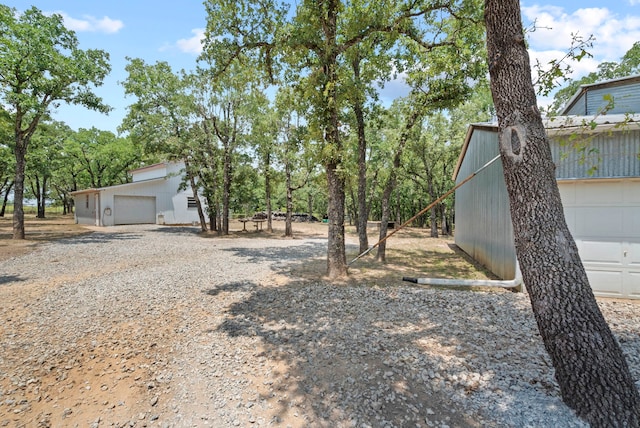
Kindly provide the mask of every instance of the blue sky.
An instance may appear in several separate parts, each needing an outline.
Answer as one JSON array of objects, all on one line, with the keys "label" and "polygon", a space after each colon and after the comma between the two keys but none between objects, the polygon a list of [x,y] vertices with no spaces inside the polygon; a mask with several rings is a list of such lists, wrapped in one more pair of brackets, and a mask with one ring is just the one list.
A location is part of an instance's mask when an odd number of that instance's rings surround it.
[{"label": "blue sky", "polygon": [[[74,129],[94,127],[115,132],[126,113],[126,107],[136,100],[125,97],[120,82],[126,79],[126,57],[141,58],[147,62],[166,61],[175,69],[194,69],[200,48],[199,40],[206,23],[204,6],[200,0],[167,1],[135,0],[34,0],[28,1],[14,0],[3,3],[20,11],[34,6],[45,12],[55,12],[64,15],[66,27],[76,31],[82,49],[95,48],[110,52],[112,73],[96,91],[114,109],[108,116],[78,108],[60,107],[54,118],[65,122]],[[617,61],[640,37],[640,0],[621,0],[605,2],[585,0],[577,1],[527,1],[521,2],[523,19],[526,23],[536,20],[540,29],[529,36],[532,64],[537,57],[543,62],[562,57],[569,45],[571,32],[587,37],[592,34],[596,39],[592,50],[593,58],[584,60],[574,66],[576,77],[594,71],[601,61]],[[391,82],[381,93],[387,100],[404,94],[402,82]],[[544,99],[539,99],[541,106],[549,102]]]}]

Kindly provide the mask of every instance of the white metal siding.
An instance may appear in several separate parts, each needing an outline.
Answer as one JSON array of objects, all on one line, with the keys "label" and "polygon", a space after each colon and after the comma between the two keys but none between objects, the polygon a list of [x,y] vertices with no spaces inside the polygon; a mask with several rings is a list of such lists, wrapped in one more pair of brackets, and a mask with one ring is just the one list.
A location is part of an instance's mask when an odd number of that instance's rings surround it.
[{"label": "white metal siding", "polygon": [[152,196],[136,196],[114,195],[114,224],[118,225],[131,224],[147,224],[156,222],[156,198]]},{"label": "white metal siding", "polygon": [[96,225],[96,193],[81,193],[83,194],[74,195],[74,206],[76,223],[88,225]]},{"label": "white metal siding", "polygon": [[[516,259],[512,226],[509,210],[508,197],[504,181],[501,162],[498,160],[456,191],[455,196],[455,242],[461,249],[484,265],[499,277],[505,279],[514,279],[516,271]],[[459,183],[498,154],[498,138],[497,129],[483,129],[474,129],[472,138],[456,178]]]},{"label": "white metal siding", "polygon": [[640,179],[560,181],[559,184],[567,222],[576,242],[594,293],[603,296],[640,298]]}]

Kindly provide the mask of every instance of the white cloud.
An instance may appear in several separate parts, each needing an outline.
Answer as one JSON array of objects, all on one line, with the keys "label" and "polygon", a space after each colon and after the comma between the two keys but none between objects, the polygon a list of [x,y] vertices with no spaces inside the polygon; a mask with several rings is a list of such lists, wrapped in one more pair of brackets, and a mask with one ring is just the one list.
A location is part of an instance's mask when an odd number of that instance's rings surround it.
[{"label": "white cloud", "polygon": [[594,58],[585,58],[580,62],[572,63],[574,71],[572,77],[577,77],[596,70],[598,64],[604,61],[618,61],[634,43],[640,39],[640,17],[632,16],[622,16],[615,14],[607,8],[588,8],[578,9],[572,12],[568,12],[562,7],[546,5],[535,5],[522,8],[523,20],[527,22],[536,22],[536,30],[528,34],[532,64],[538,59],[543,63],[547,63],[553,59],[561,59],[566,53],[571,45],[572,34],[587,38],[592,35],[596,38],[592,48],[587,50]]},{"label": "white cloud", "polygon": [[204,38],[204,29],[197,28],[192,30],[193,37],[186,39],[179,39],[176,43],[177,48],[182,52],[196,54],[200,54],[202,50],[202,42]]},{"label": "white cloud", "polygon": [[107,16],[99,19],[89,15],[85,15],[80,19],[74,18],[63,12],[57,12],[63,17],[65,26],[69,29],[79,32],[98,32],[110,34],[116,33],[125,26],[122,21],[112,19]]}]

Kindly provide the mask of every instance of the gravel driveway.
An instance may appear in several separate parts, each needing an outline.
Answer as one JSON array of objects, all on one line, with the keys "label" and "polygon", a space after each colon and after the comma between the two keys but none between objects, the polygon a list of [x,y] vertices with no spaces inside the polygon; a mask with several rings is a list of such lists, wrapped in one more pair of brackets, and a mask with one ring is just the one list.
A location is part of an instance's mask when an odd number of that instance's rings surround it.
[{"label": "gravel driveway", "polygon": [[[549,359],[542,346],[525,293],[483,292],[418,288],[414,286],[348,286],[296,280],[287,274],[292,266],[326,254],[325,239],[202,238],[193,227],[130,226],[114,228],[47,244],[32,253],[0,262],[0,426],[52,427],[197,427],[308,426],[331,427],[500,427],[583,426],[561,402]],[[640,326],[637,302],[603,300],[600,307],[623,346],[635,379],[640,379]]]}]

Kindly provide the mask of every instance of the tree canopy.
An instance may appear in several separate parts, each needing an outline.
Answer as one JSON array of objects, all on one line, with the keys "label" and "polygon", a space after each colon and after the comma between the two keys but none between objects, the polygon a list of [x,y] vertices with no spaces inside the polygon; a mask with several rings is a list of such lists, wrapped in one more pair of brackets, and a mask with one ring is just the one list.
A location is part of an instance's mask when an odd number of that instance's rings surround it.
[{"label": "tree canopy", "polygon": [[105,51],[91,49],[87,50],[80,49],[75,33],[65,27],[61,15],[55,14],[48,16],[34,7],[20,14],[14,9],[0,4],[0,97],[13,125],[13,139],[10,144],[16,157],[14,189],[13,239],[25,238],[23,203],[25,169],[28,146],[42,118],[61,103],[77,104],[106,113],[110,109],[92,90],[101,84],[110,71],[109,56]]}]

